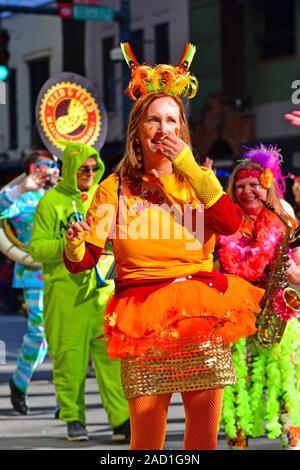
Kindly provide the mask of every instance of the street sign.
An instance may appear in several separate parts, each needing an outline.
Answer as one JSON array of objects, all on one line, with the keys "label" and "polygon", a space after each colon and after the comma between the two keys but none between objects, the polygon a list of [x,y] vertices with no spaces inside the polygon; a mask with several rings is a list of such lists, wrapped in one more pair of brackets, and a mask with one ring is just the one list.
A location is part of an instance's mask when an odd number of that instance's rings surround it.
[{"label": "street sign", "polygon": [[65,20],[68,19],[72,19],[72,4],[67,3],[63,2],[65,3],[61,3],[58,5],[59,13],[60,17]]},{"label": "street sign", "polygon": [[73,4],[83,5],[88,6],[100,6],[103,0],[73,0]]},{"label": "street sign", "polygon": [[73,7],[73,19],[81,20],[96,21],[102,21],[113,22],[115,18],[115,9],[108,7],[100,7],[88,5],[82,5],[75,4]]}]

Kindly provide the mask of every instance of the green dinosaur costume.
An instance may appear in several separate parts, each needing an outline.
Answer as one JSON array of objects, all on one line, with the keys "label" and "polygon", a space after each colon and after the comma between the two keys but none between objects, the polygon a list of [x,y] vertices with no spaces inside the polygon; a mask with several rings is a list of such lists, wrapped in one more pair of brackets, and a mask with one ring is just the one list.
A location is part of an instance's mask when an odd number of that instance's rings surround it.
[{"label": "green dinosaur costume", "polygon": [[[83,144],[68,144],[64,152],[62,172],[63,180],[43,197],[37,207],[30,245],[30,253],[35,260],[42,263],[44,280],[44,319],[46,336],[53,365],[54,384],[60,409],[60,418],[66,422],[79,421],[85,426],[85,384],[89,354],[91,354],[98,383],[102,403],[107,413],[110,424],[116,428],[128,419],[128,405],[124,397],[120,381],[120,366],[118,361],[111,361],[106,352],[106,342],[98,338],[103,332],[103,322],[106,302],[114,287],[110,280],[105,287],[97,288],[97,274],[95,269],[74,275],[70,274],[64,266],[62,254],[65,243],[65,233],[70,222],[84,218],[104,169],[104,165],[97,151]],[[80,166],[92,155],[100,169],[94,173],[93,185],[87,192],[81,193],[77,186],[77,173]],[[99,266],[104,277],[113,263],[113,255],[104,255],[100,261]],[[76,202],[76,213],[72,201]]]}]

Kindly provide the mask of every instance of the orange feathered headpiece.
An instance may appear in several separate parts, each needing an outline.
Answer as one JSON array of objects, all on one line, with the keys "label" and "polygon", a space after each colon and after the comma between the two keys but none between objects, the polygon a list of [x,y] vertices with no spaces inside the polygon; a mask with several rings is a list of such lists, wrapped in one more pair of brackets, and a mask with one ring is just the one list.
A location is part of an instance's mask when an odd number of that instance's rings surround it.
[{"label": "orange feathered headpiece", "polygon": [[153,92],[166,92],[172,94],[184,96],[188,98],[192,98],[196,95],[198,88],[198,80],[188,71],[194,55],[196,51],[196,47],[189,43],[186,44],[183,56],[179,64],[174,66],[167,64],[163,64],[153,67],[146,65],[140,65],[134,55],[128,42],[121,44],[121,49],[127,63],[131,70],[131,78],[127,90],[128,95],[133,101],[146,94]]}]

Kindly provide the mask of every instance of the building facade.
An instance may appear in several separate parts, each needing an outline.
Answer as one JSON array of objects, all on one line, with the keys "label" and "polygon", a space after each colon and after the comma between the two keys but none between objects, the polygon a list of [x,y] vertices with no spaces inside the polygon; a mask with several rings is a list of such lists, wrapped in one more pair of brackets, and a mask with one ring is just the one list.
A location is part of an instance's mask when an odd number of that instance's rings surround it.
[{"label": "building facade", "polygon": [[[300,174],[300,130],[292,127],[283,118],[284,113],[300,107],[300,0],[285,0],[284,4],[270,0],[157,0],[130,0],[130,40],[133,50],[139,61],[151,64],[166,62],[177,63],[181,56],[186,42],[190,41],[198,47],[191,69],[198,78],[200,86],[198,94],[189,105],[189,115],[192,126],[193,147],[201,159],[208,155],[214,158],[216,167],[229,171],[241,154],[243,145],[266,144],[277,144],[282,150],[285,160],[284,173]],[[19,14],[2,19],[2,26],[10,31],[10,65],[12,72],[7,85],[7,96],[6,105],[0,105],[0,163],[2,168],[7,158],[11,161],[19,161],[32,144],[35,135],[34,108],[39,89],[48,78],[64,70],[64,63],[67,52],[62,20],[59,16],[29,15]],[[109,170],[118,160],[122,152],[128,105],[123,97],[128,78],[124,72],[124,62],[117,54],[122,32],[119,21],[110,22],[86,21],[84,29],[84,74],[99,90],[108,111],[108,136],[102,152]],[[125,2],[121,0],[105,0],[104,4],[118,13]],[[75,35],[80,23],[73,20],[72,25]],[[69,40],[69,52],[75,53]]]},{"label": "building facade", "polygon": [[10,77],[6,84],[6,103],[0,106],[0,152],[3,161],[8,156],[10,160],[19,160],[23,154],[31,147],[33,136],[36,131],[35,126],[35,102],[41,86],[50,76],[60,71],[62,66],[62,40],[60,20],[56,17],[43,15],[32,15],[14,14],[2,20],[2,28],[8,29],[10,36],[9,48],[10,52]]},{"label": "building facade", "polygon": [[[300,174],[300,130],[292,127],[284,118],[284,114],[300,107],[300,0],[287,0],[283,3],[267,0],[189,0],[190,39],[197,47],[197,55],[193,68],[200,81],[200,89],[193,106],[193,135],[195,148],[201,156],[209,155],[215,159],[217,167],[230,169],[243,150],[241,145],[266,144],[277,144],[282,150],[284,158],[284,173]],[[288,181],[289,188],[292,181]]]},{"label": "building facade", "polygon": [[[2,26],[10,32],[10,62],[11,74],[7,84],[7,104],[0,106],[0,153],[3,157],[0,161],[5,162],[5,157],[9,156],[10,166],[12,160],[20,160],[23,154],[31,147],[36,135],[34,119],[34,108],[39,89],[48,78],[64,70],[63,43],[63,32],[62,21],[59,16],[43,15],[15,14],[3,19]],[[112,60],[111,51],[119,46],[121,35],[120,25],[118,21],[111,22],[87,21],[85,25],[85,38],[84,55],[85,75],[99,90],[108,111],[108,134],[103,151],[107,159],[112,154],[112,162],[120,157],[124,138],[124,120],[126,116],[123,110],[124,92],[127,85],[123,78],[124,68],[124,60]],[[154,0],[150,2],[142,0],[130,0],[130,23],[132,48],[140,61],[148,63],[171,62],[176,63],[180,58],[189,35],[188,0]],[[122,0],[105,0],[105,6],[111,7],[118,13],[121,7]],[[75,33],[80,22],[73,21]]]}]

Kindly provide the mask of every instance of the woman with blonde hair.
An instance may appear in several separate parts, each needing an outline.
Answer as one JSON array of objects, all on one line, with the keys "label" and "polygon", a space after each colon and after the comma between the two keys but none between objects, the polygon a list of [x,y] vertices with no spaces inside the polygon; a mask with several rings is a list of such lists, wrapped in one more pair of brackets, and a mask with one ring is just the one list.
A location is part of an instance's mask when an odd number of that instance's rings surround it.
[{"label": "woman with blonde hair", "polygon": [[[300,326],[296,316],[299,310],[291,310],[283,303],[281,290],[279,285],[274,298],[274,312],[289,320],[281,342],[270,350],[259,346],[254,337],[239,340],[233,347],[233,356],[237,378],[237,384],[227,388],[225,392],[222,418],[230,447],[234,449],[243,449],[248,447],[248,436],[257,437],[266,433],[267,437],[274,439],[281,436],[283,446],[288,449],[297,449],[300,435],[300,391],[299,386],[300,360],[299,356],[300,344]],[[254,285],[265,288],[268,282],[276,282],[276,276],[280,276],[279,272],[272,273],[273,264],[279,255],[278,248],[286,233],[286,226],[277,214],[284,218],[286,222],[295,228],[296,224],[284,210],[280,202],[285,190],[285,182],[280,169],[282,158],[280,151],[276,146],[267,146],[262,145],[247,150],[243,156],[244,160],[236,166],[229,181],[228,193],[243,210],[243,221],[236,233],[227,237],[221,236],[218,243],[217,256],[219,260],[221,272],[240,276]],[[282,264],[287,256],[285,277],[292,284],[300,284],[300,252],[294,247],[283,256]],[[269,203],[274,209],[268,209],[264,202]]]}]

